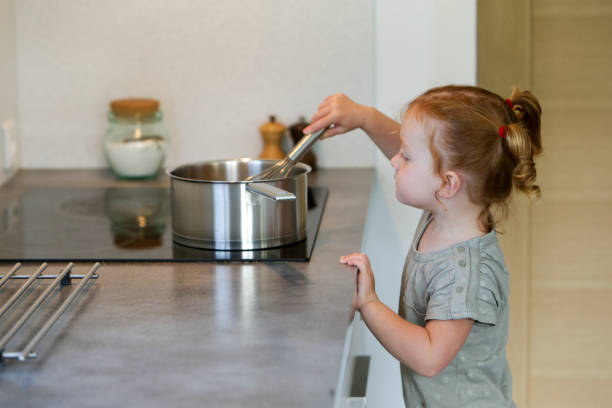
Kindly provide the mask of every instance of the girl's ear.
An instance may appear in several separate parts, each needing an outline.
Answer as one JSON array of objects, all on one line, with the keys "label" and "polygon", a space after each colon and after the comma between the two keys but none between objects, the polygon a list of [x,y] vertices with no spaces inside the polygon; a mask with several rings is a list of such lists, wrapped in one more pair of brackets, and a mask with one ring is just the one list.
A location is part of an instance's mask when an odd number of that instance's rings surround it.
[{"label": "girl's ear", "polygon": [[448,199],[453,197],[460,190],[462,181],[458,173],[452,171],[448,171],[444,173],[444,179],[445,181],[441,187],[438,191],[438,197]]}]

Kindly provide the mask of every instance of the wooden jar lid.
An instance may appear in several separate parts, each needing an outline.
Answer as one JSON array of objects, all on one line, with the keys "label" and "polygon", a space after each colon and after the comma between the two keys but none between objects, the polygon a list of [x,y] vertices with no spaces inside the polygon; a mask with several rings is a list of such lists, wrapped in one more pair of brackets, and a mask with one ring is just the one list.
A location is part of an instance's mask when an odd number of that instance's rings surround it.
[{"label": "wooden jar lid", "polygon": [[121,116],[149,116],[155,114],[159,109],[159,101],[155,99],[139,98],[128,98],[126,99],[122,99],[111,101],[110,106],[111,111],[116,115]]}]

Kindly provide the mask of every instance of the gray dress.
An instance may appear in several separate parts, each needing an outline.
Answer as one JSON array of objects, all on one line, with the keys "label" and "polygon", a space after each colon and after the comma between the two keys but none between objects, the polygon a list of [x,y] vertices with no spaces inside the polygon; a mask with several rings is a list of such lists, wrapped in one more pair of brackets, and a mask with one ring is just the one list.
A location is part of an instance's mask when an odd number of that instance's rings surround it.
[{"label": "gray dress", "polygon": [[512,398],[512,380],[506,356],[509,318],[509,276],[495,230],[483,236],[461,242],[443,250],[423,253],[417,251],[419,241],[432,218],[430,213],[424,212],[417,228],[413,242],[405,262],[400,295],[399,314],[408,321],[424,327],[428,320],[474,319],[474,325],[464,345],[456,356],[442,372],[431,378],[421,376],[401,363],[402,386],[406,407],[482,407],[515,407]]}]

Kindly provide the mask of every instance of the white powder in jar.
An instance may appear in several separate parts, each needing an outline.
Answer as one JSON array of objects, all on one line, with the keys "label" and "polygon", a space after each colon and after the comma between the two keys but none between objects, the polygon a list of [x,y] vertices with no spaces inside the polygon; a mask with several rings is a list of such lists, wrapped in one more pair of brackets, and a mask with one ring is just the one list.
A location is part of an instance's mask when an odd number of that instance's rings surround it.
[{"label": "white powder in jar", "polygon": [[128,139],[120,141],[106,142],[106,152],[107,158],[114,172],[120,176],[129,177],[145,177],[154,175],[158,172],[166,156],[166,142],[161,136],[144,136],[138,139]]}]

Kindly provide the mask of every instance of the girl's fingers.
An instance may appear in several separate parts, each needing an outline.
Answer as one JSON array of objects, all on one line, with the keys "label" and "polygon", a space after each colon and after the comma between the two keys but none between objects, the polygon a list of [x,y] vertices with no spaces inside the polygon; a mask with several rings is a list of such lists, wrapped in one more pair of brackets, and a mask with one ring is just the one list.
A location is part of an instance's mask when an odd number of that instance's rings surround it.
[{"label": "girl's fingers", "polygon": [[340,257],[339,261],[344,264],[357,267],[357,272],[355,275],[355,288],[354,288],[352,304],[356,309],[360,309],[362,305],[376,299],[374,278],[368,256],[362,253],[354,253]]},{"label": "girl's fingers", "polygon": [[323,117],[328,115],[330,113],[330,109],[326,107],[320,106],[317,111],[312,117],[310,122],[312,123],[313,122],[318,120]]},{"label": "girl's fingers", "polygon": [[342,263],[346,263],[348,260],[353,258],[361,254],[357,253],[350,253],[352,254],[345,255],[340,257],[339,261]]},{"label": "girl's fingers", "polygon": [[345,127],[339,126],[333,126],[335,127],[329,129],[321,136],[320,140],[323,140],[336,135],[338,134],[345,133],[346,131]]},{"label": "girl's fingers", "polygon": [[350,257],[344,262],[342,262],[348,264],[346,265],[356,266],[360,272],[365,272],[369,274],[369,266],[368,264],[363,258],[359,257]]},{"label": "girl's fingers", "polygon": [[327,97],[318,107],[319,111],[320,110],[329,106],[330,102],[332,101],[331,97]]},{"label": "girl's fingers", "polygon": [[340,261],[341,263],[345,263],[352,260],[358,259],[366,263],[369,263],[369,259],[366,254],[360,253],[354,253],[343,256],[340,257]]},{"label": "girl's fingers", "polygon": [[331,102],[335,100],[341,99],[346,96],[341,93],[337,93],[328,96],[324,99],[323,103],[327,103]]},{"label": "girl's fingers", "polygon": [[303,131],[305,134],[310,133],[324,127],[326,126],[322,123],[325,121],[326,116],[328,116],[329,112],[325,111],[317,111],[312,117],[309,124]]},{"label": "girl's fingers", "polygon": [[[331,119],[330,115],[324,115],[316,119],[314,116],[310,123],[303,131],[304,134],[309,134],[324,128],[332,124],[333,120]],[[327,133],[333,129],[329,129],[326,133]]]}]

